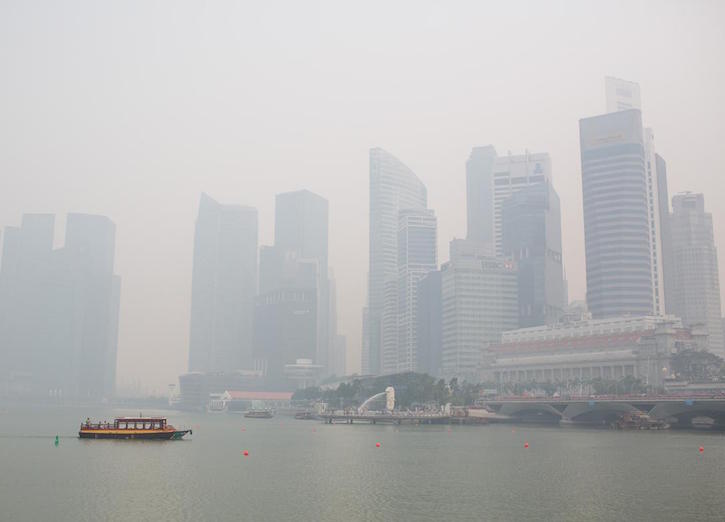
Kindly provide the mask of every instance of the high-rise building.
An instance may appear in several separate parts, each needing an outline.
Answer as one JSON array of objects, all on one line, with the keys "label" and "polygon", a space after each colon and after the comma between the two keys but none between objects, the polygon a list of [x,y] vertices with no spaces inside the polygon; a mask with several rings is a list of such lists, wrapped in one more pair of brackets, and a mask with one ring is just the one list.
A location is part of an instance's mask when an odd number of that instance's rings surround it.
[{"label": "high-rise building", "polygon": [[257,297],[255,310],[254,347],[256,361],[261,362],[258,368],[263,372],[267,389],[279,390],[294,389],[294,385],[284,373],[285,365],[294,364],[298,359],[315,360],[317,353],[317,294],[314,288],[287,288],[272,290]]},{"label": "high-rise building", "polygon": [[189,357],[189,371],[214,372],[230,372],[243,369],[251,369],[253,365],[252,351],[254,306],[257,289],[257,256],[258,226],[257,209],[239,205],[223,205],[202,193],[196,225],[194,242]]},{"label": "high-rise building", "polygon": [[647,175],[640,110],[631,109],[580,120],[580,138],[587,279],[587,302],[594,319],[627,315],[651,315],[654,309],[650,235],[650,222],[648,213]]},{"label": "high-rise building", "polygon": [[624,110],[635,109],[642,110],[641,103],[640,88],[637,83],[612,77],[605,77],[605,87],[606,109],[606,113],[616,112]]},{"label": "high-rise building", "polygon": [[[647,208],[653,300],[653,308],[652,313],[656,315],[664,315],[666,306],[665,301],[666,296],[665,279],[667,228],[666,222],[669,213],[668,206],[666,171],[664,160],[655,153],[654,134],[652,129],[645,127],[643,131],[643,140],[645,168],[645,178],[647,194]],[[639,84],[617,78],[605,77],[606,111],[609,113],[632,109],[642,110]]]},{"label": "high-rise building", "polygon": [[501,333],[518,327],[519,315],[517,297],[517,274],[512,262],[493,256],[491,246],[469,240],[452,240],[450,246],[450,261],[441,266],[442,322],[442,373],[447,376],[467,377],[477,379],[480,368],[482,351],[488,344],[499,342]]},{"label": "high-rise building", "polygon": [[495,148],[490,145],[479,147],[474,147],[466,163],[467,222],[467,239],[487,244],[494,244],[494,199],[493,192],[494,186],[493,179],[494,167],[497,157]]},{"label": "high-rise building", "polygon": [[68,214],[65,243],[62,248],[53,250],[54,217],[50,215],[24,215],[21,227],[10,227],[6,230],[0,274],[0,340],[0,393],[57,399],[98,399],[111,397],[115,390],[118,320],[120,304],[120,278],[114,274],[115,226],[107,217],[83,214]]},{"label": "high-rise building", "polygon": [[673,212],[671,218],[672,247],[673,253],[673,289],[670,307],[673,314],[680,317],[686,326],[705,325],[708,331],[710,350],[720,355],[725,355],[721,318],[721,310],[719,276],[716,248],[714,242],[712,214],[705,211],[703,194],[676,194],[672,201]]},{"label": "high-rise building", "polygon": [[415,315],[418,371],[435,376],[441,375],[442,339],[442,305],[441,282],[441,270],[435,270],[427,273],[418,283],[416,313]]},{"label": "high-rise building", "polygon": [[[397,368],[383,368],[383,373],[421,371],[422,362],[417,351],[416,312],[418,298],[417,294],[419,281],[429,272],[437,269],[437,221],[433,211],[426,209],[404,209],[399,212],[398,241],[398,262],[399,270],[397,300],[398,308]],[[388,359],[384,355],[383,360]]]},{"label": "high-rise building", "polygon": [[308,190],[299,190],[276,195],[275,207],[275,247],[283,255],[306,261],[313,260],[317,263],[317,271],[315,289],[317,293],[317,349],[313,360],[325,369],[324,373],[328,373],[330,361],[334,354],[334,341],[330,336],[330,317],[329,310],[330,304],[328,270],[328,223],[329,205],[326,199]]},{"label": "high-rise building", "polygon": [[467,191],[468,239],[493,245],[498,256],[503,255],[502,232],[502,205],[513,194],[526,187],[551,180],[551,163],[549,155],[545,153],[527,153],[520,155],[497,156],[495,149],[491,145],[483,147],[477,147],[473,149],[466,165]]},{"label": "high-rise building", "polygon": [[[391,154],[379,148],[372,148],[370,152],[370,190],[369,269],[367,315],[367,327],[364,332],[365,338],[363,345],[367,347],[367,352],[362,359],[365,364],[362,369],[363,373],[379,374],[382,367],[383,337],[383,313],[386,306],[386,291],[396,291],[398,275],[398,251],[397,247],[399,215],[399,211],[405,209],[426,209],[427,197],[426,188],[411,170]],[[397,324],[388,325],[390,331],[395,332],[397,338]],[[397,313],[397,305],[392,313]]]},{"label": "high-rise building", "polygon": [[562,260],[561,221],[559,198],[550,181],[544,181],[520,189],[503,202],[502,211],[502,236],[503,252],[506,257],[514,260],[518,270],[518,291],[519,323],[520,327],[529,327],[555,323],[560,320],[567,304],[566,300]]}]

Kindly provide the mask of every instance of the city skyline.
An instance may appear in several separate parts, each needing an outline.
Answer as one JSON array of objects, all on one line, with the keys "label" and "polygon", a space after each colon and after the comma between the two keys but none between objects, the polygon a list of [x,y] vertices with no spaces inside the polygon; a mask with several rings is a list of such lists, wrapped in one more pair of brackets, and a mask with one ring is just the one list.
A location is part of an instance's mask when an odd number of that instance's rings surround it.
[{"label": "city skyline", "polygon": [[[507,34],[497,27],[483,35],[473,29],[471,13],[426,5],[416,12],[394,6],[383,21],[362,9],[355,15],[361,22],[343,21],[343,31],[308,36],[286,22],[281,29],[294,35],[295,46],[279,44],[257,58],[240,51],[239,42],[267,41],[258,28],[277,18],[263,11],[242,37],[216,14],[220,28],[209,38],[210,52],[188,54],[194,79],[176,63],[186,34],[212,34],[194,12],[180,8],[179,31],[149,26],[133,7],[125,7],[113,23],[104,9],[84,11],[75,32],[43,19],[36,22],[50,37],[78,47],[77,61],[15,29],[33,18],[22,5],[2,18],[4,33],[23,60],[2,59],[9,73],[3,91],[6,139],[2,165],[1,226],[15,225],[23,213],[83,211],[107,215],[117,224],[117,272],[124,277],[119,345],[119,382],[126,385],[138,380],[161,392],[186,366],[194,214],[200,193],[206,191],[221,202],[257,206],[260,213],[260,244],[272,243],[274,193],[306,187],[330,200],[330,265],[336,268],[342,332],[347,335],[353,372],[360,347],[360,308],[365,304],[367,259],[367,149],[380,145],[407,164],[428,188],[429,202],[439,219],[439,262],[446,261],[448,240],[465,236],[465,161],[472,147],[494,142],[500,152],[548,151],[562,208],[564,262],[572,299],[582,299],[585,290],[577,120],[602,111],[602,78],[608,74],[640,83],[645,120],[657,133],[657,151],[666,157],[671,194],[689,190],[702,193],[713,204],[725,194],[714,153],[723,130],[723,65],[716,55],[724,40],[715,20],[721,19],[722,7],[711,3],[686,15],[672,4],[659,5],[657,28],[645,22],[649,9],[622,10],[570,5],[570,16],[582,16],[577,30],[562,24],[553,10],[530,3],[523,21],[516,7],[502,7],[490,14],[513,22],[528,38],[501,54],[496,44]],[[711,204],[717,246],[725,241],[725,211]],[[131,33],[138,35],[130,49],[119,48],[109,35]],[[421,28],[401,44],[398,29],[403,20]],[[694,36],[686,46],[673,43],[671,37],[683,30]],[[272,64],[284,65],[284,75],[258,75]],[[371,25],[379,28],[375,40],[364,36]],[[158,45],[158,54],[140,53],[148,45]],[[146,362],[165,368],[160,372],[143,369]],[[609,33],[606,22],[618,24],[617,36]],[[232,10],[224,18],[237,21],[242,13]],[[312,20],[303,10],[293,10],[301,20]],[[305,74],[310,68],[321,73],[319,80]],[[564,52],[569,59],[566,69],[558,63]],[[296,93],[283,87],[298,80]],[[367,44],[351,45],[348,34]],[[56,223],[56,237],[62,236],[63,223]],[[401,63],[407,63],[407,77],[400,73]],[[443,40],[452,45],[440,54]]]}]

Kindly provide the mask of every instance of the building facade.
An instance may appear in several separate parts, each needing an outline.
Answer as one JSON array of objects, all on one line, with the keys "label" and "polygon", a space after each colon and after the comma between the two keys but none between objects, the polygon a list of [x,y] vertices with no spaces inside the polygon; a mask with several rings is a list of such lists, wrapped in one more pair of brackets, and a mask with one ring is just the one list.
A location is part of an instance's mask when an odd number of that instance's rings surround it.
[{"label": "building facade", "polygon": [[21,227],[7,227],[4,237],[2,265],[0,273],[0,395],[34,397],[54,400],[69,399],[97,400],[112,397],[115,391],[118,324],[120,305],[120,278],[114,274],[115,240],[115,224],[105,216],[82,214],[68,214],[63,248],[53,249],[54,215],[24,215]]},{"label": "building facade", "polygon": [[385,368],[382,373],[395,373],[420,371],[423,364],[417,350],[416,314],[418,299],[418,283],[429,272],[437,269],[437,220],[433,211],[425,209],[406,209],[400,211],[398,231],[398,262],[399,270],[397,300],[398,310],[397,366],[392,372]]},{"label": "building facade", "polygon": [[202,193],[195,230],[192,285],[189,355],[189,372],[228,372],[253,368],[252,346],[253,332],[254,302],[257,290],[257,270],[258,218],[256,209],[238,205],[223,205]]},{"label": "building facade", "polygon": [[[386,293],[392,282],[393,288],[397,287],[398,271],[398,251],[397,247],[399,215],[401,209],[424,209],[427,205],[427,195],[425,186],[411,170],[391,154],[379,148],[372,148],[370,152],[370,184],[369,269],[368,278],[367,327],[364,332],[365,340],[363,344],[367,349],[362,358],[364,374],[379,374],[382,368],[383,340],[383,313],[386,306]],[[393,328],[397,339],[397,323]]]},{"label": "building facade", "polygon": [[587,301],[594,319],[627,315],[651,315],[654,309],[649,220],[645,157],[640,110],[631,109],[580,120],[580,136],[587,284]]},{"label": "building facade", "polygon": [[308,261],[315,260],[317,267],[315,286],[317,297],[317,348],[313,361],[323,367],[322,374],[328,374],[334,355],[334,340],[331,336],[330,293],[328,254],[329,205],[326,199],[308,190],[300,190],[276,195],[275,208],[275,247],[282,256]]},{"label": "building facade", "polygon": [[595,379],[618,380],[628,376],[640,379],[646,385],[662,387],[666,379],[672,376],[670,360],[677,351],[691,349],[700,350],[707,345],[707,332],[702,329],[684,327],[679,319],[673,316],[647,316],[586,320],[541,327],[520,329],[503,333],[501,343],[490,345],[485,351],[481,379],[499,384],[528,383],[558,383],[566,385],[586,384]]},{"label": "building facade", "polygon": [[517,294],[517,273],[511,262],[493,256],[491,246],[468,240],[453,240],[450,245],[450,261],[441,266],[442,330],[442,355],[441,360],[442,372],[444,376],[478,379],[480,370],[482,351],[488,344],[498,342],[503,331],[517,328],[519,316]]},{"label": "building facade", "polygon": [[417,354],[419,366],[419,371],[438,377],[441,373],[442,343],[442,304],[441,281],[441,270],[435,270],[428,273],[418,282],[416,311],[415,315],[416,325],[416,332]]},{"label": "building facade", "polygon": [[674,195],[672,202],[671,226],[673,258],[673,289],[670,306],[672,313],[680,317],[686,326],[704,325],[708,329],[710,350],[721,356],[725,355],[723,340],[719,277],[717,251],[714,242],[712,214],[705,212],[704,195],[686,193]]},{"label": "building facade", "polygon": [[518,272],[518,289],[519,327],[529,327],[555,323],[561,319],[566,305],[566,291],[563,275],[560,207],[558,195],[548,180],[521,188],[502,203],[502,237],[503,253],[506,258],[511,258],[516,264]]},{"label": "building facade", "polygon": [[528,153],[517,155],[498,156],[493,146],[477,147],[473,149],[466,165],[468,239],[494,245],[496,255],[503,256],[503,234],[502,211],[504,202],[519,190],[539,183],[551,181],[551,163],[549,155],[545,153]]}]

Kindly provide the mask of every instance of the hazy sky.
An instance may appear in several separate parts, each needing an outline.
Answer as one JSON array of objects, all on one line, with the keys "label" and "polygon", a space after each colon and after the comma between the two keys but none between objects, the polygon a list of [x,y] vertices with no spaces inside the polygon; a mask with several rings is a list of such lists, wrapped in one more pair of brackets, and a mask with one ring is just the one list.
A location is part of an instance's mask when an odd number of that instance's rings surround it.
[{"label": "hazy sky", "polygon": [[[552,156],[554,185],[561,196],[565,262],[572,300],[585,295],[578,119],[604,112],[604,75],[612,75],[641,83],[644,123],[654,128],[656,149],[667,160],[670,194],[683,190],[704,191],[708,209],[713,212],[717,245],[725,245],[725,168],[722,164],[722,142],[725,137],[725,1],[526,2],[344,2],[106,1],[0,1],[0,227],[19,224],[23,212],[58,213],[57,244],[62,242],[65,213],[73,211],[106,214],[117,224],[116,272],[123,277],[119,348],[119,386],[127,387],[135,382],[160,391],[186,371],[194,220],[202,190],[221,201],[258,207],[261,245],[273,242],[274,194],[306,187],[330,200],[330,262],[338,279],[340,330],[349,336],[348,371],[358,371],[368,252],[368,148],[380,145],[412,168],[428,187],[429,202],[439,219],[439,262],[448,259],[448,240],[465,235],[465,162],[472,146],[492,143],[499,153],[547,152]],[[720,254],[720,271],[725,274],[725,254]]]}]

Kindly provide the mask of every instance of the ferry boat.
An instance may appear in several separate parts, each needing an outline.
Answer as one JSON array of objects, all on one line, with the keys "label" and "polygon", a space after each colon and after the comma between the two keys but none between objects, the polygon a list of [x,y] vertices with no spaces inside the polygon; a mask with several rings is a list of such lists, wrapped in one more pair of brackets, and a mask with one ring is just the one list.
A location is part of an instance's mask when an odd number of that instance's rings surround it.
[{"label": "ferry boat", "polygon": [[88,418],[80,425],[79,438],[102,439],[132,439],[155,440],[174,440],[183,438],[187,434],[192,434],[192,429],[178,429],[167,423],[167,419],[163,417],[121,417],[115,418],[113,422],[102,422],[94,423]]},{"label": "ferry boat", "polygon": [[244,418],[272,418],[274,415],[271,410],[258,410],[252,409],[244,413]]}]

